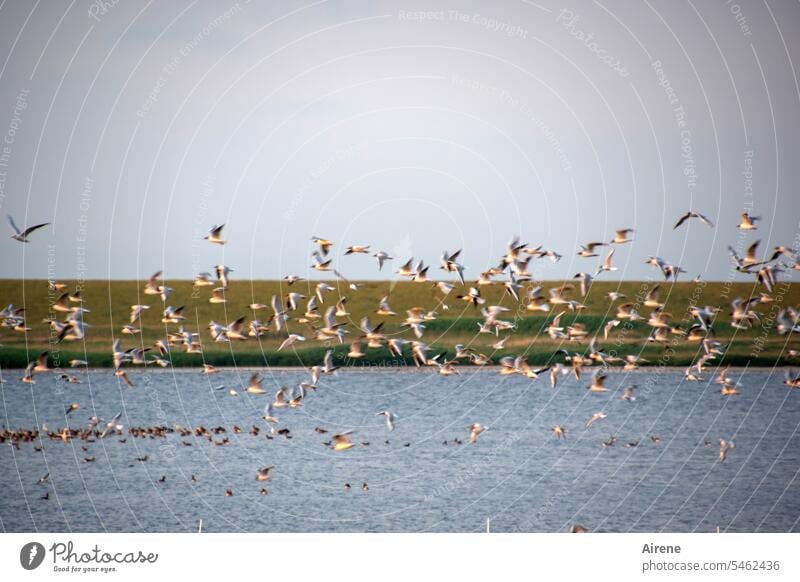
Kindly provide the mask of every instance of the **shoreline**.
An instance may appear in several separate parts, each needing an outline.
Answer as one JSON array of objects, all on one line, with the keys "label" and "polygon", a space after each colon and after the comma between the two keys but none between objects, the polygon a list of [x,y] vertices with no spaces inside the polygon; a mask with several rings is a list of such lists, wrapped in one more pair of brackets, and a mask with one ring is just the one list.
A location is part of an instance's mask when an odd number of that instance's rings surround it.
[{"label": "shoreline", "polygon": [[[376,365],[346,366],[338,368],[337,372],[357,373],[376,372],[428,373],[438,375],[434,367],[418,367],[411,365],[386,366]],[[310,370],[308,366],[260,366],[245,365],[241,366],[214,366],[219,373],[238,371],[250,372],[261,371],[287,372]],[[689,365],[671,365],[667,366],[641,366],[633,370],[624,370],[622,366],[609,366],[605,368],[611,372],[640,373],[677,372],[683,372]],[[145,371],[149,373],[164,374],[179,372],[193,372],[201,374],[202,366],[175,366],[171,368],[122,368],[127,372],[136,372]],[[800,361],[796,365],[777,363],[773,366],[760,365],[756,366],[723,366],[732,372],[783,370],[800,369]],[[112,367],[91,366],[74,368],[53,368],[51,372],[60,372],[64,373],[84,371],[92,373],[109,372],[113,371]],[[497,365],[477,366],[464,366],[459,367],[461,376],[466,376],[473,372],[491,372],[498,373],[501,367]],[[2,367],[0,371],[0,377],[10,373],[23,373],[25,368],[8,368]],[[589,374],[588,370],[597,370],[603,366],[584,366],[584,375]],[[707,370],[715,370],[719,366],[707,365]],[[201,375],[215,376],[215,373]],[[572,369],[565,365],[565,369]],[[39,373],[38,376],[48,373]]]}]

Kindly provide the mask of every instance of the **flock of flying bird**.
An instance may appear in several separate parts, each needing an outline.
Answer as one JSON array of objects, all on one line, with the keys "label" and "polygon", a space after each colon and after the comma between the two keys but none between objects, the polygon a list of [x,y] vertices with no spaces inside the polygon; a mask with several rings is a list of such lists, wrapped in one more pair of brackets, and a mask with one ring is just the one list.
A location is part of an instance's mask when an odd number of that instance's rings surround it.
[{"label": "flock of flying bird", "polygon": [[[383,333],[384,322],[399,315],[391,308],[389,294],[380,300],[374,312],[382,321],[376,325],[363,316],[347,356],[352,361],[365,357],[367,350],[387,349],[391,356],[402,358],[407,347],[417,367],[432,367],[442,376],[458,374],[461,363],[482,366],[492,363],[492,357],[458,343],[449,359],[445,353],[429,355],[431,348],[423,340],[427,323],[437,318],[436,309],[449,310],[445,300],[453,296],[478,310],[483,319],[476,332],[494,335],[493,351],[503,350],[517,323],[507,318],[512,308],[488,304],[481,291],[487,286],[501,286],[521,311],[540,312],[560,310],[546,326],[547,337],[568,346],[588,340],[588,350],[557,350],[564,361],[538,368],[529,365],[525,354],[499,358],[499,374],[536,378],[547,372],[553,388],[561,376],[571,373],[580,381],[583,368],[598,365],[587,390],[594,392],[607,392],[605,382],[612,364],[621,364],[629,371],[648,361],[634,352],[621,357],[605,353],[598,345],[600,334],[591,334],[581,322],[562,326],[561,319],[566,312],[580,312],[594,279],[618,269],[613,262],[616,249],[632,241],[633,229],[618,229],[610,241],[582,244],[576,255],[582,258],[601,258],[596,270],[575,274],[576,284],[565,283],[543,291],[529,271],[531,260],[546,259],[556,263],[563,257],[556,251],[511,240],[498,264],[481,272],[477,280],[468,283],[460,251],[441,253],[439,269],[454,276],[454,281],[429,281],[442,295],[434,310],[416,307],[407,310],[401,327],[409,329],[413,339]],[[349,316],[346,297],[332,298],[337,289],[323,280],[314,284],[310,298],[290,288],[303,279],[295,274],[283,277],[288,291],[284,298],[273,296],[268,304],[250,303],[251,321],[244,316],[226,324],[210,321],[208,328],[212,342],[231,342],[263,337],[271,328],[282,338],[281,351],[311,340],[343,343],[350,332],[342,318]],[[616,304],[616,315],[602,326],[602,339],[607,342],[618,326],[641,320],[652,329],[646,341],[667,344],[678,338],[698,345],[699,358],[683,373],[687,381],[700,381],[707,364],[724,357],[726,346],[712,338],[719,307],[689,305],[689,325],[676,324],[660,299],[658,284],[640,302],[624,301]],[[173,290],[164,284],[158,271],[145,283],[143,294],[161,298],[161,323],[180,326],[152,346],[123,349],[121,338],[113,342],[112,352],[115,374],[130,387],[134,386],[126,368],[153,364],[167,368],[173,349],[203,355],[201,333],[185,328],[183,307],[168,304]],[[778,245],[768,256],[758,257],[759,241],[754,241],[742,255],[729,246],[735,271],[753,276],[763,291],[752,297],[732,300],[730,326],[745,331],[761,320],[757,307],[773,302],[772,291],[780,274],[800,269],[800,255],[796,249]],[[63,283],[49,281],[51,292],[59,294],[51,306],[51,312],[64,314],[64,319],[46,318],[55,342],[84,340],[89,326],[83,319],[88,312],[78,289],[72,294]],[[333,350],[327,351],[321,364],[310,367],[310,378],[293,388],[281,387],[264,409],[264,420],[271,426],[269,436],[289,435],[288,429],[277,429],[277,409],[297,408],[325,375],[334,374],[341,366],[334,365]],[[211,287],[209,303],[224,304],[233,268],[217,264],[213,272],[196,275],[194,287]],[[312,271],[332,274],[354,293],[360,288],[332,267],[331,240],[313,236]],[[50,437],[66,441],[82,434],[101,438],[109,434],[122,434],[118,414],[100,431],[96,416],[83,432],[67,429],[49,433]],[[787,306],[778,312],[773,329],[783,335],[800,333],[800,311]],[[428,283],[429,264],[410,258],[395,271],[397,276],[418,283]],[[24,309],[9,305],[0,312],[0,327],[28,333]],[[122,336],[137,336],[151,304],[131,305],[129,321],[119,330]],[[344,255],[372,255],[380,271],[395,258],[385,251],[372,251],[369,244],[347,246]],[[676,281],[685,269],[654,255],[645,262],[661,272],[665,282]],[[47,351],[29,364],[21,381],[32,385],[36,374],[51,371]],[[355,447],[351,430],[333,435],[325,444],[337,452]],[[715,376],[723,395],[736,395],[740,386],[723,367]],[[9,215],[14,240],[28,244],[30,235],[48,223],[20,230]],[[693,219],[713,229],[713,223],[699,212],[688,211],[676,221],[675,230]],[[213,226],[205,238],[210,244],[225,245],[224,225]],[[759,218],[743,212],[737,229],[755,232]],[[260,374],[255,373],[244,390],[251,394],[265,394]],[[474,444],[487,427],[475,422],[469,428],[469,442]],[[787,373],[784,383],[791,388],[800,388],[800,373]],[[390,432],[399,418],[392,410],[381,410]],[[4,431],[0,439],[18,441],[31,432]],[[719,460],[723,461],[733,443],[720,439]],[[551,428],[555,438],[566,438],[567,428],[557,424]],[[288,330],[291,320],[308,328],[306,335]],[[613,290],[606,297],[612,304],[629,298]],[[268,480],[272,466],[258,471],[256,480]],[[625,388],[622,399],[635,400],[634,386]],[[62,372],[60,377],[67,382],[81,382],[78,376]],[[587,427],[607,416],[600,411],[588,419]],[[218,369],[203,363],[202,374],[214,374]],[[71,360],[70,367],[87,367],[84,360]],[[66,408],[66,416],[81,407],[75,402]],[[789,357],[798,357],[798,350],[788,350]],[[262,310],[270,315],[264,320],[257,315]],[[650,310],[646,316],[638,313],[643,307]],[[197,435],[211,437],[204,428]],[[150,427],[150,432],[172,432]],[[614,446],[613,436],[603,446]]]}]

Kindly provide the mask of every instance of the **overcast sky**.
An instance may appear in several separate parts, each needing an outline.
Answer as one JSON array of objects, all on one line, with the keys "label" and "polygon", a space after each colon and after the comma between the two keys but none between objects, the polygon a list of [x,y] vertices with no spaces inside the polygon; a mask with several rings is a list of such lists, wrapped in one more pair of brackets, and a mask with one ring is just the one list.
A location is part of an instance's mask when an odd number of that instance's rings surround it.
[{"label": "overcast sky", "polygon": [[[188,278],[221,262],[235,268],[237,278],[273,278],[308,271],[312,234],[333,239],[336,266],[349,278],[384,278],[412,255],[435,264],[442,251],[461,249],[470,278],[497,262],[512,235],[564,254],[561,263],[535,262],[535,276],[554,279],[596,269],[597,259],[576,258],[579,243],[610,239],[617,228],[635,228],[634,242],[616,250],[617,273],[601,277],[636,279],[655,276],[644,260],[654,254],[708,279],[726,279],[732,270],[726,246],[745,246],[760,238],[763,252],[778,244],[797,245],[800,219],[800,92],[798,88],[800,4],[793,0],[758,3],[660,1],[650,2],[421,2],[341,1],[248,3],[99,1],[77,0],[71,3],[4,2],[0,11],[0,211],[21,223],[54,222],[25,244],[1,238],[2,277],[142,278],[159,269],[170,279]],[[397,257],[381,274],[373,258],[339,256],[348,244],[370,244]],[[706,214],[717,226],[712,230],[696,222],[673,231],[676,218],[690,208]],[[758,231],[742,236],[735,226],[743,209],[762,217]],[[226,223],[224,248],[200,239],[214,223]]]}]

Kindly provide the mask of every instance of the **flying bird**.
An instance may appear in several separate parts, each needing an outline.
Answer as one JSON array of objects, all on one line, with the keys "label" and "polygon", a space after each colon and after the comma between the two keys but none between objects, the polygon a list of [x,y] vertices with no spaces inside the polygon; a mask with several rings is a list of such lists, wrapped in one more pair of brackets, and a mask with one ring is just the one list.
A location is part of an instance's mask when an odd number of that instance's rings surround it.
[{"label": "flying bird", "polygon": [[258,481],[270,481],[270,473],[274,468],[274,466],[267,466],[257,470],[255,480]]},{"label": "flying bird", "polygon": [[222,245],[226,244],[226,241],[222,237],[222,231],[224,227],[224,224],[218,226],[214,225],[209,231],[208,235],[205,236],[204,239],[211,243]]},{"label": "flying bird", "polygon": [[629,233],[633,233],[635,231],[632,229],[621,229],[615,231],[615,235],[614,239],[610,241],[612,245],[613,244],[623,244],[627,243],[632,242],[633,239],[628,238]]},{"label": "flying bird", "polygon": [[350,449],[355,445],[350,441],[350,436],[353,432],[352,430],[348,430],[341,433],[333,435],[332,440],[334,444],[332,448],[336,451],[340,451]]},{"label": "flying bird", "polygon": [[397,419],[397,415],[392,412],[393,411],[387,410],[383,410],[376,413],[376,416],[381,416],[381,415],[386,417],[386,421],[387,427],[390,432],[394,430],[394,423]]},{"label": "flying bird", "polygon": [[12,216],[8,214],[7,218],[8,222],[14,233],[11,238],[20,242],[25,243],[30,242],[27,237],[35,231],[50,224],[51,223],[43,223],[28,227],[23,230],[20,230],[15,223]]},{"label": "flying bird", "polygon": [[672,229],[674,230],[678,228],[688,220],[692,218],[696,218],[709,227],[713,228],[713,223],[707,218],[703,215],[699,213],[693,211],[689,211],[680,217]]},{"label": "flying bird", "polygon": [[748,212],[746,211],[740,215],[740,224],[736,227],[742,230],[756,230],[755,222],[762,219],[760,217],[754,216],[750,216]]}]

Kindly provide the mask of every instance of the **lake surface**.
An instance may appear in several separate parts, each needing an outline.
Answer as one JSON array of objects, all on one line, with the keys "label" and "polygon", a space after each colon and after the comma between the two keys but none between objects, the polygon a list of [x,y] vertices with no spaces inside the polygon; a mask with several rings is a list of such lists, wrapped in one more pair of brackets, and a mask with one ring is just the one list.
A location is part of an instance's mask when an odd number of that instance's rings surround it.
[{"label": "lake surface", "polygon": [[[303,370],[262,371],[266,395],[244,393],[251,370],[231,370],[205,377],[194,370],[131,370],[134,389],[119,384],[112,372],[103,369],[81,374],[82,384],[65,384],[52,375],[37,375],[33,387],[19,382],[20,371],[3,372],[1,425],[13,429],[47,425],[53,431],[65,426],[64,407],[73,401],[82,407],[67,418],[72,428],[82,428],[92,414],[106,420],[122,411],[123,434],[88,443],[78,440],[0,445],[0,528],[4,531],[196,531],[201,519],[204,531],[342,532],[485,531],[487,517],[496,532],[565,531],[575,522],[595,531],[776,531],[800,531],[800,391],[783,386],[783,370],[732,371],[742,384],[741,395],[724,397],[711,382],[685,383],[679,370],[610,371],[607,394],[586,391],[590,378],[565,377],[554,391],[546,378],[500,377],[496,371],[462,367],[462,376],[442,377],[430,371],[344,370],[324,378],[298,409],[277,409],[275,413],[292,438],[268,438],[262,410],[279,385],[295,385],[309,377]],[[201,437],[132,438],[127,427],[148,425],[226,427],[227,446],[218,446]],[[355,447],[338,453],[323,445],[333,432],[353,429]],[[376,413],[387,406],[399,416],[393,433]],[[735,441],[725,462],[718,462],[719,438]],[[489,427],[473,445],[467,443],[473,421]],[[257,468],[274,464],[271,481],[256,482]],[[623,386],[638,385],[635,402],[620,399]],[[549,430],[557,423],[567,428],[567,438],[559,441]],[[589,416],[601,410],[609,415],[585,429]],[[212,388],[223,384],[238,389],[238,398]],[[613,434],[618,440],[612,448],[601,444]],[[262,429],[257,437],[248,433],[253,424]],[[36,484],[49,471],[50,484]]]}]

